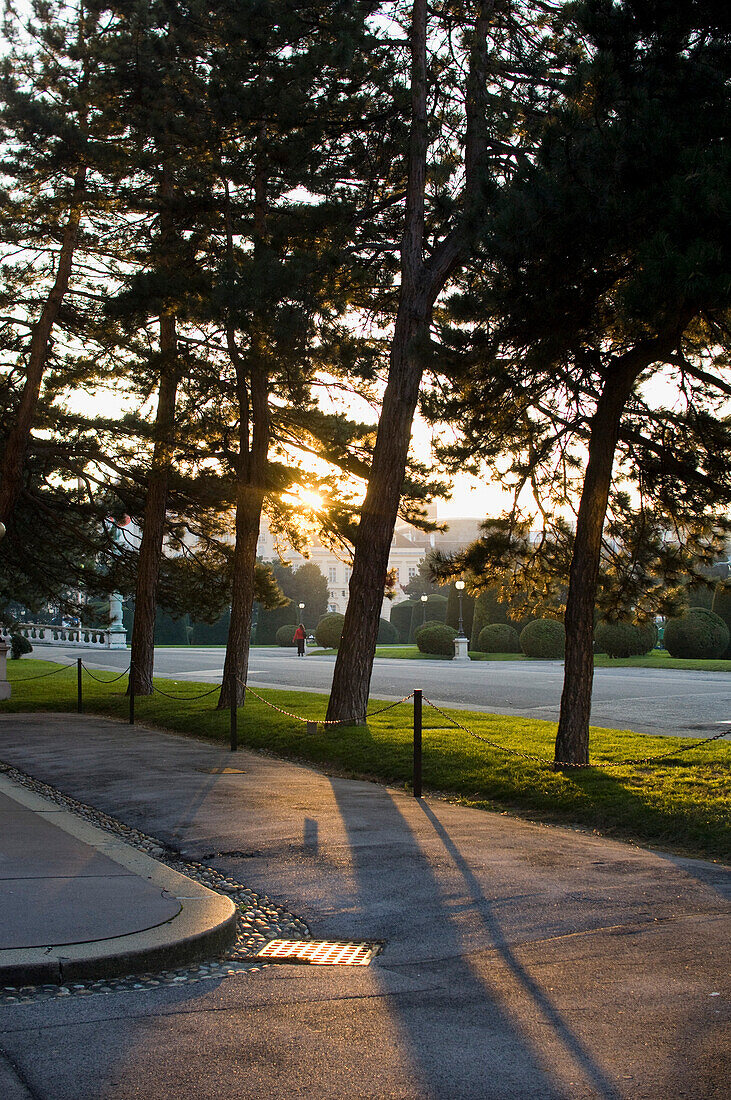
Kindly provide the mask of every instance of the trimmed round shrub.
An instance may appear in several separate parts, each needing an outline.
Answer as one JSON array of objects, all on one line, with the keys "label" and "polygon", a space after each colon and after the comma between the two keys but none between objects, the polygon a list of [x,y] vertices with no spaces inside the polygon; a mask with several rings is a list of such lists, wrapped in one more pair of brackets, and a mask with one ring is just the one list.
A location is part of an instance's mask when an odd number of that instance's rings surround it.
[{"label": "trimmed round shrub", "polygon": [[564,656],[565,648],[565,631],[563,623],[549,619],[536,619],[524,627],[520,634],[520,643],[522,651],[526,656],[535,658],[550,659],[560,658]]},{"label": "trimmed round shrub", "polygon": [[336,612],[330,612],[321,618],[315,629],[315,637],[317,644],[323,648],[338,648],[341,639],[344,620],[344,616]]},{"label": "trimmed round shrub", "polygon": [[457,635],[457,631],[444,623],[437,621],[428,621],[416,630],[415,638],[418,649],[424,653],[454,657],[454,639]]},{"label": "trimmed round shrub", "polygon": [[595,631],[595,641],[597,650],[613,658],[620,658],[645,655],[654,647],[657,639],[657,631],[654,624],[636,624],[625,622],[600,622]]},{"label": "trimmed round shrub", "polygon": [[296,624],[281,626],[276,632],[276,644],[281,647],[293,647],[297,644],[293,640],[293,635],[296,628]]},{"label": "trimmed round shrub", "polygon": [[390,622],[383,618],[379,618],[379,629],[377,639],[377,644],[388,645],[397,644],[399,640],[399,633],[396,627]]},{"label": "trimmed round shrub", "polygon": [[[731,583],[727,581],[718,583],[715,591],[713,604],[711,610],[721,618],[726,624],[731,636]],[[731,660],[731,639],[726,650],[722,655],[723,659]]]},{"label": "trimmed round shrub", "polygon": [[729,630],[724,621],[713,612],[703,608],[692,608],[681,618],[670,619],[666,622],[663,640],[665,647],[672,657],[695,659],[712,659],[720,657],[729,645]]},{"label": "trimmed round shrub", "polygon": [[514,627],[508,624],[495,623],[486,625],[480,632],[477,647],[479,651],[490,653],[521,653],[520,635]]},{"label": "trimmed round shrub", "polygon": [[15,633],[10,635],[11,659],[20,659],[25,654],[32,652],[33,648],[30,642],[25,636]]}]

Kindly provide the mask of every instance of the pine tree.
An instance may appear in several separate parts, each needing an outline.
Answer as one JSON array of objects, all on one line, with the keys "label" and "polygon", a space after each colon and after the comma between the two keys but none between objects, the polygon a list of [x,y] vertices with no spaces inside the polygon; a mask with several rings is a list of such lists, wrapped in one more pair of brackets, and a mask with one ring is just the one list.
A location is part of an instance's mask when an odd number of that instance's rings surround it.
[{"label": "pine tree", "polygon": [[57,365],[52,340],[69,290],[82,219],[91,201],[89,177],[95,166],[96,150],[94,128],[90,121],[89,70],[97,27],[81,2],[76,6],[33,2],[29,21],[24,23],[11,3],[7,7],[3,31],[8,48],[2,62],[0,133],[2,140],[2,170],[5,182],[0,227],[3,285],[0,295],[0,330],[7,379],[1,394],[4,408],[0,462],[0,521],[9,527],[23,485],[26,457],[32,444],[31,433],[38,420],[43,385],[51,365]]},{"label": "pine tree", "polygon": [[[108,314],[116,323],[116,340],[141,393],[157,393],[146,486],[135,590],[135,614],[131,648],[132,671],[130,690],[137,694],[151,694],[158,581],[179,420],[177,406],[181,384],[190,368],[186,345],[181,343],[181,320],[187,317],[191,298],[200,290],[196,248],[201,205],[209,188],[210,121],[205,94],[209,13],[207,5],[166,3],[161,0],[136,0],[130,3],[101,2],[98,7],[106,13],[103,68],[94,89],[108,116],[117,118],[116,142],[120,200],[134,227],[123,285],[109,303]],[[134,363],[129,336],[136,330],[139,359]],[[156,347],[151,342],[153,328],[157,330]]]},{"label": "pine tree", "polygon": [[[445,357],[459,374],[460,400],[441,408],[440,415],[458,417],[465,428],[465,450],[494,459],[501,450],[512,449],[517,490],[530,484],[545,515],[568,498],[581,465],[574,441],[585,440],[589,458],[580,480],[575,532],[571,532],[565,619],[567,636],[564,686],[555,761],[586,765],[593,665],[593,621],[601,568],[602,538],[614,471],[637,485],[641,494],[640,521],[650,508],[683,536],[705,529],[713,546],[724,528],[717,514],[729,497],[729,424],[717,410],[731,389],[723,377],[729,301],[727,231],[723,211],[727,196],[728,56],[724,15],[713,5],[587,2],[566,9],[578,56],[549,115],[539,155],[519,168],[485,228],[481,261],[451,305],[462,331],[453,330]],[[686,407],[662,407],[644,387],[649,377],[662,370]],[[559,560],[570,540],[560,530],[552,552]],[[481,315],[483,320],[467,338],[464,327]]]},{"label": "pine tree", "polygon": [[[473,5],[449,5],[448,19],[452,17],[465,33],[457,35],[455,25],[447,28],[447,39],[463,53],[467,74],[463,86],[451,88],[462,102],[444,113],[452,123],[461,114],[459,135],[441,136],[451,146],[448,157],[434,140],[434,129],[440,120],[442,103],[430,115],[430,105],[438,80],[446,78],[444,68],[430,54],[429,6],[425,0],[414,0],[408,22],[408,51],[410,75],[410,130],[403,185],[405,194],[401,232],[398,307],[393,324],[387,385],[383,397],[373,460],[355,541],[355,554],[342,642],[338,652],[327,716],[329,720],[362,720],[365,714],[389,551],[398,510],[413,421],[427,355],[435,301],[449,279],[470,254],[470,223],[484,198],[488,147],[487,116],[488,40],[495,8],[491,0]],[[464,186],[457,196],[443,188],[431,206],[430,180],[455,176],[445,167],[460,142],[463,146]]]},{"label": "pine tree", "polygon": [[[363,65],[364,20],[371,6],[318,3],[277,4],[275,10],[255,9],[249,20],[235,5],[228,14],[226,48],[211,78],[225,107],[219,113],[223,263],[213,273],[213,302],[223,302],[220,314],[233,376],[234,419],[238,426],[237,447],[230,453],[236,484],[236,530],[230,629],[219,706],[228,706],[234,694],[242,702],[246,678],[254,592],[252,583],[261,513],[267,499],[280,498],[291,482],[273,459],[277,450],[285,458],[288,441],[351,467],[350,441],[363,433],[359,426],[336,425],[345,447],[337,456],[329,437],[336,419],[319,415],[310,396],[317,365],[337,374],[343,369],[328,357],[328,347],[337,333],[337,354],[359,345],[335,325],[353,297],[337,249],[343,241],[345,202],[335,202],[335,190],[349,174],[338,147],[357,127],[352,123],[364,101],[354,77]],[[350,57],[355,70],[345,75],[342,65],[344,48],[351,56],[359,44],[361,59]],[[298,203],[287,196],[299,189],[322,199]]]}]

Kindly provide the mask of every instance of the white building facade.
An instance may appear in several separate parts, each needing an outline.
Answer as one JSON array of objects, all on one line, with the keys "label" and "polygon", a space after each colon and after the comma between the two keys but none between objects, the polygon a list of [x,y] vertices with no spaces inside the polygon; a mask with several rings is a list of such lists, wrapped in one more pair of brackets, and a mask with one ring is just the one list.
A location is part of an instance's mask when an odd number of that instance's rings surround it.
[{"label": "white building facade", "polygon": [[[474,519],[451,520],[445,532],[428,533],[403,523],[395,529],[387,566],[395,578],[395,595],[393,599],[384,598],[381,616],[389,620],[392,606],[408,598],[403,589],[418,572],[419,565],[429,551],[436,548],[448,552],[466,544],[478,537],[480,520]],[[284,554],[295,570],[307,560],[319,567],[328,584],[328,610],[344,614],[348,601],[352,564],[315,539],[308,548],[307,556],[287,548]],[[268,528],[262,523],[258,543],[258,557],[263,560],[275,560],[281,552]]]}]

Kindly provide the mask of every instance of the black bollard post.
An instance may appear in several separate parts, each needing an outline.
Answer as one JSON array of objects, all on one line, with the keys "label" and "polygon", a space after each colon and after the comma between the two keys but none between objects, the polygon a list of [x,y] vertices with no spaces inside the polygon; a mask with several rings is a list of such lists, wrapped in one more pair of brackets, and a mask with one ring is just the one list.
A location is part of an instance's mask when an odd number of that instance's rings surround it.
[{"label": "black bollard post", "polygon": [[422,792],[422,689],[415,689],[413,694],[414,706],[413,726],[414,730],[413,745],[413,793],[415,798],[421,798]]},{"label": "black bollard post", "polygon": [[129,694],[129,724],[134,726],[135,720],[135,687],[134,666],[132,662],[130,663],[128,692]]},{"label": "black bollard post", "polygon": [[231,677],[230,723],[230,746],[231,752],[236,752],[238,748],[237,721],[237,679],[235,675]]},{"label": "black bollard post", "polygon": [[77,711],[80,715],[83,711],[82,698],[82,658],[77,658]]}]

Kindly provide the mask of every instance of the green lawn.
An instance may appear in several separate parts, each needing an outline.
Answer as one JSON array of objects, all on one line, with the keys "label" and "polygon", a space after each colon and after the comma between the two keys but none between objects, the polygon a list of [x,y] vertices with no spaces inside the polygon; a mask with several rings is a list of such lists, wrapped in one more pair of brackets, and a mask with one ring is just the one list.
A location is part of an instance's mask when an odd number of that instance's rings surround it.
[{"label": "green lawn", "polygon": [[[718,671],[731,672],[731,660],[708,660],[674,659],[665,651],[656,650],[647,656],[615,659],[602,654],[595,655],[595,666],[604,668],[629,667],[655,668],[681,670]],[[421,653],[416,645],[381,645],[376,648],[376,658],[449,661],[451,657]],[[485,653],[477,651],[469,651],[471,661],[518,661],[523,662],[531,660],[520,653]],[[336,649],[310,648],[308,654],[334,656],[338,653]]]},{"label": "green lawn", "polygon": [[[529,819],[563,823],[661,848],[717,859],[731,858],[731,802],[729,795],[731,744],[727,741],[698,746],[684,739],[652,738],[629,731],[592,729],[592,759],[595,764],[653,757],[693,745],[690,751],[656,762],[626,764],[606,770],[597,767],[564,773],[551,770],[555,723],[449,709],[447,718],[424,706],[424,789],[477,807],[516,814]],[[412,774],[412,706],[408,703],[384,710],[362,727],[318,727],[316,734],[308,734],[306,724],[270,708],[250,694],[237,719],[241,745],[310,763],[337,774],[370,778],[408,789]],[[229,714],[215,710],[216,696],[209,685],[158,680],[156,687],[180,697],[173,700],[159,694],[136,700],[136,721],[154,727],[228,743]],[[33,677],[61,666],[27,659],[7,664],[14,695],[0,705],[0,713],[43,710],[70,711],[76,710],[76,665],[40,680]],[[97,683],[84,673],[84,710],[125,720],[128,713],[124,679],[112,683],[112,673],[94,673],[106,683]],[[328,698],[318,694],[264,690],[256,693],[277,706],[311,721],[323,721]],[[455,720],[495,744],[486,745],[450,723]],[[508,748],[540,759],[527,759],[503,750]],[[388,705],[371,700],[372,711]]]},{"label": "green lawn", "polygon": [[731,661],[718,659],[687,659],[673,658],[664,650],[655,650],[646,656],[625,658],[610,658],[603,654],[596,654],[594,663],[599,667],[635,667],[680,670],[691,670],[725,672],[731,672]]},{"label": "green lawn", "polygon": [[[706,660],[674,659],[665,651],[655,651],[646,656],[627,658],[611,658],[603,654],[595,654],[595,666],[600,667],[638,667],[682,670],[721,671],[731,672],[731,660]],[[439,657],[421,653],[415,645],[406,646],[379,646],[376,650],[376,656],[403,659],[425,659],[450,660],[450,657]],[[484,653],[477,651],[470,651],[469,655],[472,661],[530,661],[523,654],[507,653]],[[336,653],[333,650],[317,652]]]}]

